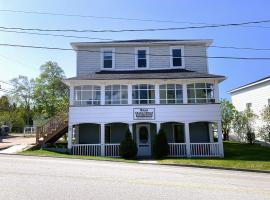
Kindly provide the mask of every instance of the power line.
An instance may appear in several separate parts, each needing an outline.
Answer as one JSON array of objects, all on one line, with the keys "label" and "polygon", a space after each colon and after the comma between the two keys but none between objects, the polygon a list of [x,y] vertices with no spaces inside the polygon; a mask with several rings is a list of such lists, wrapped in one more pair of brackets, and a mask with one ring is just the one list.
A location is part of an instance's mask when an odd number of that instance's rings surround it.
[{"label": "power line", "polygon": [[95,33],[106,33],[111,32],[109,33],[128,32],[144,32],[163,31],[173,31],[178,30],[197,29],[210,28],[229,27],[240,26],[252,24],[257,24],[266,23],[270,22],[269,18],[266,20],[257,21],[253,21],[238,23],[216,24],[211,25],[197,26],[178,27],[160,28],[139,29],[116,29],[100,30],[88,29],[84,30],[68,29],[51,29],[31,28],[12,27],[8,27],[0,26],[1,29],[14,30],[33,31],[52,32],[69,32],[84,33],[88,32]]},{"label": "power line", "polygon": [[[38,33],[23,31],[14,31],[4,30],[0,30],[0,32],[16,33],[23,34],[37,35],[46,36],[66,37],[71,38],[91,39],[92,41],[92,39],[108,41],[114,41],[114,39],[104,38],[89,37],[85,36],[78,36],[70,35],[52,34],[42,33]],[[212,48],[216,48],[229,49],[244,50],[248,50],[265,51],[270,51],[270,48],[262,48],[246,47],[242,47],[228,46],[210,45],[207,47]],[[200,45],[194,45],[190,44],[190,46],[202,46]]]},{"label": "power line", "polygon": [[[80,50],[76,50],[68,48],[51,47],[41,46],[24,45],[14,44],[6,44],[0,43],[0,46],[2,46],[16,47],[27,48],[40,49],[53,50],[72,51],[76,51],[80,52],[80,51],[84,52],[97,53],[102,53],[102,51],[92,50],[88,50],[84,49]],[[183,55],[181,57],[197,58],[201,58],[220,59],[226,59],[243,60],[270,60],[270,57],[242,57],[224,56],[187,56]],[[134,53],[123,52],[115,52],[114,54],[134,55],[138,55]],[[171,56],[173,55],[159,54],[148,54],[146,55],[155,56]]]}]

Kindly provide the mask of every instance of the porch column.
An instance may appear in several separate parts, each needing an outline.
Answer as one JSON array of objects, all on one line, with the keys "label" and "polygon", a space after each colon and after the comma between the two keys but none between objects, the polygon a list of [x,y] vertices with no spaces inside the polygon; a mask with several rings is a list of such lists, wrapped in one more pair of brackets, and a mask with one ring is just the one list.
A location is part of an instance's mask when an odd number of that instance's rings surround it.
[{"label": "porch column", "polygon": [[132,104],[132,85],[128,85],[128,104]]},{"label": "porch column", "polygon": [[78,144],[79,144],[79,125],[76,125],[75,128],[75,143]]},{"label": "porch column", "polygon": [[159,85],[157,85],[159,84],[155,85],[155,104],[160,104],[160,96]]},{"label": "porch column", "polygon": [[215,85],[214,83],[214,93],[215,103],[219,103],[219,86],[217,82]]},{"label": "porch column", "polygon": [[161,123],[160,122],[156,122],[156,130],[157,128],[156,132],[157,130],[157,135],[161,127]]},{"label": "porch column", "polygon": [[72,141],[73,133],[73,129],[72,125],[68,125],[68,149],[71,153],[72,145]]},{"label": "porch column", "polygon": [[209,142],[212,143],[214,142],[214,137],[212,123],[209,122],[208,124],[209,132]]},{"label": "porch column", "polygon": [[70,86],[70,92],[69,96],[70,104],[72,107],[74,104],[74,86]]},{"label": "porch column", "polygon": [[133,140],[133,124],[128,124],[131,135],[131,136]]},{"label": "porch column", "polygon": [[218,139],[219,147],[220,157],[222,157],[223,159],[224,155],[223,143],[222,132],[222,127],[221,120],[217,122],[218,126],[217,128],[218,130]]},{"label": "porch column", "polygon": [[186,150],[187,157],[190,158],[191,157],[190,148],[190,136],[189,127],[189,123],[187,122],[185,122],[184,126],[185,124],[185,136]]},{"label": "porch column", "polygon": [[101,143],[100,141],[101,147],[101,156],[105,156],[105,124],[103,123],[101,124],[100,125],[100,132],[101,138],[100,136],[101,139]]},{"label": "porch column", "polygon": [[188,103],[187,90],[187,84],[183,84],[183,103],[186,104]]},{"label": "porch column", "polygon": [[103,85],[101,85],[101,105],[105,105],[105,86]]}]

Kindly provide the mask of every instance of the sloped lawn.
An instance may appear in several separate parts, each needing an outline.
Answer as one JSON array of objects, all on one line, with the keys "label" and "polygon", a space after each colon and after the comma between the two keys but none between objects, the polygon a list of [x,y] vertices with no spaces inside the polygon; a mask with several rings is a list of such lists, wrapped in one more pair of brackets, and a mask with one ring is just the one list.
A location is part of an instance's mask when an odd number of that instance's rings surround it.
[{"label": "sloped lawn", "polygon": [[252,145],[233,142],[224,142],[224,158],[194,158],[190,159],[182,158],[173,158],[163,159],[158,162],[165,164],[193,165],[218,167],[235,168],[242,169],[265,170],[270,171],[270,148],[261,146],[256,144]]}]

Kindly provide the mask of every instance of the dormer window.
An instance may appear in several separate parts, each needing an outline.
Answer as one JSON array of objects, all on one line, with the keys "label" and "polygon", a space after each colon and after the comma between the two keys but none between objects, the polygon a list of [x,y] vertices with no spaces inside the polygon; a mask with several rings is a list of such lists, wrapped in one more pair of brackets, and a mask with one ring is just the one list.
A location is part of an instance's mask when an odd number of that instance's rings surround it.
[{"label": "dormer window", "polygon": [[148,68],[149,66],[149,48],[135,48],[135,60],[136,68],[140,68],[138,69],[144,68]]},{"label": "dormer window", "polygon": [[184,52],[183,47],[171,47],[171,58],[170,63],[171,67],[179,67],[183,68],[184,67],[183,60],[183,56]]},{"label": "dormer window", "polygon": [[101,53],[102,57],[101,58],[102,68],[106,69],[110,69],[114,68],[115,62],[115,49],[111,48],[104,48],[106,49],[102,49]]}]

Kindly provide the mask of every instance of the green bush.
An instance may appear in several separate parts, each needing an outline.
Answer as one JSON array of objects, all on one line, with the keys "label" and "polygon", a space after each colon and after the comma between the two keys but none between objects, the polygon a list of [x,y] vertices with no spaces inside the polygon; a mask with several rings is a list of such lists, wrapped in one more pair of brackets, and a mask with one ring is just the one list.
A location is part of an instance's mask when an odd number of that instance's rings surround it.
[{"label": "green bush", "polygon": [[155,135],[155,137],[153,143],[153,154],[154,158],[158,159],[161,158],[162,158],[168,155],[169,151],[169,146],[165,133],[162,128],[159,131],[159,133]]},{"label": "green bush", "polygon": [[125,135],[125,136],[124,140],[120,143],[120,156],[126,159],[132,159],[136,158],[137,152],[138,151],[136,142],[132,139],[130,130],[128,129]]}]

